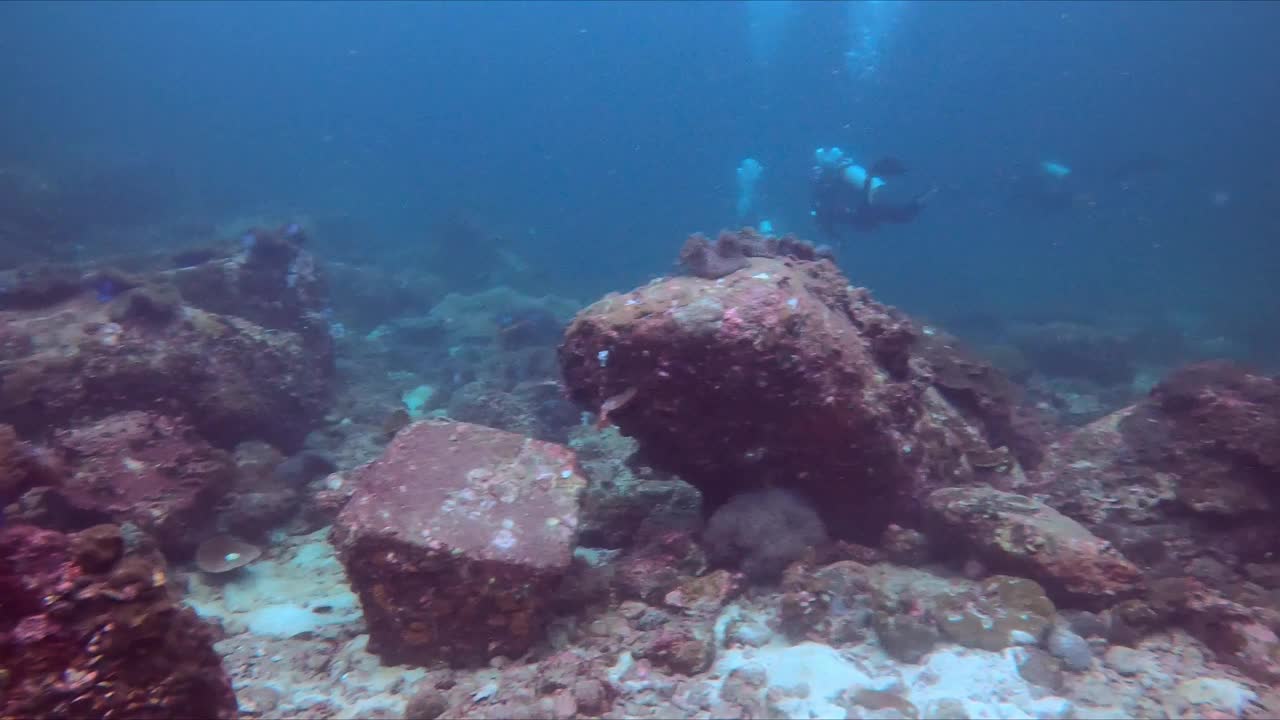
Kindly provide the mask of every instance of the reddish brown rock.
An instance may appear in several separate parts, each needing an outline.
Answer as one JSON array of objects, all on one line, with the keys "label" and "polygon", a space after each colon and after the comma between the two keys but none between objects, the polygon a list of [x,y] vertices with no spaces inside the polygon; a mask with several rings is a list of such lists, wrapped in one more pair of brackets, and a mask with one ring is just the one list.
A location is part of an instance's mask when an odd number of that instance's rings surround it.
[{"label": "reddish brown rock", "polygon": [[55,485],[61,481],[64,469],[57,455],[45,449],[20,440],[13,428],[7,425],[0,425],[0,507],[8,504],[33,487]]},{"label": "reddish brown rock", "polygon": [[1275,632],[1280,625],[1280,613],[1273,609],[1247,606],[1229,599],[1216,590],[1193,578],[1161,578],[1152,582],[1144,598],[1127,601],[1113,610],[1111,628],[1114,641],[1132,645],[1143,635],[1170,625],[1183,626],[1214,652],[1218,660],[1235,666],[1250,676],[1266,683],[1280,682],[1280,640]]},{"label": "reddish brown rock", "polygon": [[1190,631],[1215,652],[1219,660],[1233,665],[1252,677],[1267,683],[1280,682],[1280,639],[1277,635],[1276,613],[1273,609],[1269,616],[1264,610],[1246,607],[1230,600],[1194,581],[1187,581],[1191,590],[1187,593],[1184,607]]},{"label": "reddish brown rock", "polygon": [[1024,469],[1034,469],[1044,460],[1045,447],[1052,441],[1052,429],[1044,418],[1027,405],[1022,388],[1009,379],[1006,375],[951,335],[932,327],[927,327],[915,349],[927,362],[932,373],[933,384],[946,399],[984,434],[987,444],[966,448],[969,462],[981,479],[999,485],[1002,476],[1012,475],[1017,461]]},{"label": "reddish brown rock", "polygon": [[177,303],[161,306],[157,294],[140,301],[139,287],[103,304],[90,289],[39,309],[0,309],[0,359],[5,362],[0,390],[0,420],[11,423],[24,437],[123,411],[142,410],[187,417],[208,440],[228,448],[243,440],[265,440],[288,450],[297,446],[322,415],[327,404],[330,361],[295,332],[269,329],[237,317],[217,315]]},{"label": "reddish brown rock", "polygon": [[707,670],[715,658],[716,651],[712,632],[701,624],[689,621],[680,621],[666,624],[643,635],[634,652],[637,657],[647,659],[655,665],[675,673],[692,676]]},{"label": "reddish brown rock", "polygon": [[124,412],[55,433],[50,450],[64,459],[65,478],[55,486],[31,490],[21,499],[19,517],[41,525],[65,529],[77,529],[100,523],[132,523],[152,536],[169,556],[187,556],[211,525],[214,508],[229,489],[233,478],[233,464],[229,455],[208,445],[182,420],[144,412]]},{"label": "reddish brown rock", "polygon": [[932,367],[912,351],[920,332],[908,319],[873,301],[865,290],[854,288],[827,260],[751,257],[743,267],[715,281],[691,277],[666,278],[623,295],[610,295],[581,312],[567,331],[560,358],[571,398],[583,408],[607,411],[607,419],[639,441],[645,460],[698,486],[714,508],[739,491],[767,484],[794,489],[813,500],[834,535],[873,542],[889,521],[917,525],[921,499],[932,489],[969,479],[973,468],[964,455],[971,448],[989,448],[982,428],[964,418],[934,387]]},{"label": "reddish brown rock", "polygon": [[745,583],[742,575],[721,569],[686,581],[665,596],[664,602],[667,606],[678,609],[690,615],[710,615],[717,612],[741,592]]},{"label": "reddish brown rock", "polygon": [[1157,386],[1148,399],[1083,427],[1051,448],[1046,463],[1017,490],[1044,496],[1048,503],[1112,542],[1129,557],[1157,575],[1183,575],[1196,559],[1207,555],[1240,572],[1248,562],[1266,562],[1280,543],[1280,454],[1275,438],[1280,436],[1280,381],[1222,363],[1205,363],[1178,370]]},{"label": "reddish brown rock", "polygon": [[1186,451],[1208,454],[1215,450],[1230,455],[1241,464],[1254,464],[1270,473],[1280,473],[1280,446],[1274,440],[1280,436],[1280,381],[1225,362],[1207,362],[1186,367],[1168,376],[1152,391],[1151,400],[1173,427],[1170,433],[1185,445]]},{"label": "reddish brown rock", "polygon": [[1107,606],[1136,592],[1141,578],[1141,572],[1108,542],[1092,534],[1087,528],[1044,504],[1024,496],[1002,492],[986,486],[947,488],[935,491],[926,500],[933,538],[943,543],[955,553],[969,553],[998,571],[1033,578],[1060,604],[1095,608]]},{"label": "reddish brown rock", "polygon": [[180,607],[171,598],[162,561],[157,557],[122,553],[123,544],[118,527],[99,527],[74,536],[30,526],[16,526],[0,530],[0,697],[0,717],[236,718],[237,704],[231,684],[213,647],[212,631],[189,609]]},{"label": "reddish brown rock", "polygon": [[480,426],[457,423],[422,422],[400,431],[381,458],[354,473],[355,493],[338,516],[332,537],[362,603],[370,634],[370,648],[389,662],[425,664],[439,659],[459,665],[480,664],[495,656],[519,657],[538,639],[556,584],[570,567],[584,481],[568,448]]},{"label": "reddish brown rock", "polygon": [[666,595],[682,583],[705,571],[707,563],[705,554],[690,532],[672,530],[658,534],[648,542],[627,553],[618,563],[617,576],[617,588],[622,597],[638,599],[654,605],[660,604]]}]

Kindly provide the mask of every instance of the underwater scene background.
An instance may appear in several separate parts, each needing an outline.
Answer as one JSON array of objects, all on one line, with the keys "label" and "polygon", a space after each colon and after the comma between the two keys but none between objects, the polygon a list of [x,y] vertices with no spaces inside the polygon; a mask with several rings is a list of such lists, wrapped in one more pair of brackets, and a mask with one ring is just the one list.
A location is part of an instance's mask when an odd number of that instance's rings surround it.
[{"label": "underwater scene background", "polygon": [[0,716],[153,717],[1273,717],[1280,712],[1280,284],[1278,4],[1243,2],[748,2],[8,2],[0,11]]},{"label": "underwater scene background", "polygon": [[[762,189],[779,229],[809,236],[807,181],[813,148],[840,145],[864,155],[892,154],[906,159],[917,182],[941,185],[935,207],[917,223],[848,244],[844,258],[859,281],[917,312],[1035,313],[1112,317],[1115,313],[1183,314],[1237,336],[1242,316],[1274,312],[1275,226],[1275,52],[1266,33],[1277,11],[1267,3],[985,3],[885,4],[874,72],[854,74],[846,59],[857,17],[842,3],[794,3],[790,8],[754,10],[744,3],[618,3],[267,4],[251,3],[17,4],[6,9],[5,155],[51,176],[132,173],[135,204],[150,202],[153,215],[202,218],[236,212],[294,210],[347,228],[318,238],[336,258],[391,265],[436,243],[431,224],[451,212],[464,212],[543,274],[542,288],[584,300],[666,271],[673,239],[734,224],[735,168],[747,156],[765,165]],[[1087,207],[1048,217],[1009,208],[1012,179],[1047,159],[1082,173]],[[420,269],[447,278],[469,270],[434,262]],[[1124,169],[1144,157],[1159,157],[1159,167]]]}]

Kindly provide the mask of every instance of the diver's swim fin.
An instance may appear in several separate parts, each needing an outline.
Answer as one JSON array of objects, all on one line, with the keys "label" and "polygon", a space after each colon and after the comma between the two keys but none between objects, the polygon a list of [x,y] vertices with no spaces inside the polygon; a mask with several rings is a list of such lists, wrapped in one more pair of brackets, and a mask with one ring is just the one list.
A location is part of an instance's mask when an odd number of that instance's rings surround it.
[{"label": "diver's swim fin", "polygon": [[927,190],[919,194],[912,200],[912,204],[918,207],[922,207],[927,204],[934,195],[938,192],[939,188],[936,184]]},{"label": "diver's swim fin", "polygon": [[903,162],[897,158],[890,156],[886,156],[875,162],[869,169],[870,176],[891,177],[907,173],[907,168]]}]

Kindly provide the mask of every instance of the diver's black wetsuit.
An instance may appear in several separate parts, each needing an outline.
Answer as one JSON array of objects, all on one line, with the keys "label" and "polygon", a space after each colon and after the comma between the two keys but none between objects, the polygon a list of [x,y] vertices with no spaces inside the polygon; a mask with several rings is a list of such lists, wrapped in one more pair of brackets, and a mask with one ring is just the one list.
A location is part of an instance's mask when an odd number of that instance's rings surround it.
[{"label": "diver's black wetsuit", "polygon": [[869,188],[871,177],[869,173],[866,185],[860,187],[848,181],[844,176],[844,170],[851,162],[835,166],[815,166],[812,184],[812,211],[819,226],[827,235],[838,236],[844,227],[857,231],[870,231],[885,223],[899,224],[909,222],[917,217],[935,190],[931,189],[904,203],[873,202]]}]

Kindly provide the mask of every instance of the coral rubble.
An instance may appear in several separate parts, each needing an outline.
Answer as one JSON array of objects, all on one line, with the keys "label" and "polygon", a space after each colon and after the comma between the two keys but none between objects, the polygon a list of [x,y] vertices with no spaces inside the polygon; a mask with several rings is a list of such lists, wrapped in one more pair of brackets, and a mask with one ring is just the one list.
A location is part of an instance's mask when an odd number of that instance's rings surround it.
[{"label": "coral rubble", "polygon": [[213,646],[213,633],[192,611],[174,603],[164,562],[157,556],[127,551],[120,528],[104,524],[70,535],[23,525],[0,530],[0,692],[0,717],[101,717],[160,718],[186,717],[237,718],[237,700]]}]

